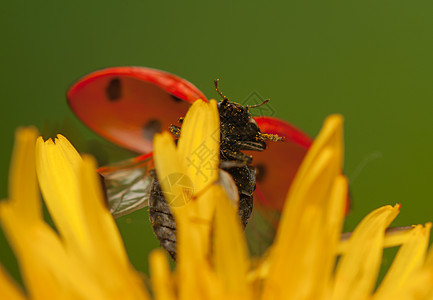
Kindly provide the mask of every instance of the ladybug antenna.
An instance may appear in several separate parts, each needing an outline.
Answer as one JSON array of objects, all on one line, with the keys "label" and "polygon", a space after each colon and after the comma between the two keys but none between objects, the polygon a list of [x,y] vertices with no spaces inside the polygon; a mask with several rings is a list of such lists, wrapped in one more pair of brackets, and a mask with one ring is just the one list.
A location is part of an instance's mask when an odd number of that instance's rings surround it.
[{"label": "ladybug antenna", "polygon": [[218,86],[219,79],[215,79],[217,80],[214,80],[214,84],[217,92],[223,99],[223,100],[227,100],[229,99],[225,96],[223,94],[220,90]]},{"label": "ladybug antenna", "polygon": [[250,105],[252,106],[248,105],[246,107],[248,111],[249,109],[259,107],[266,104],[271,100],[269,99],[264,100],[262,103],[261,103],[254,105]]}]

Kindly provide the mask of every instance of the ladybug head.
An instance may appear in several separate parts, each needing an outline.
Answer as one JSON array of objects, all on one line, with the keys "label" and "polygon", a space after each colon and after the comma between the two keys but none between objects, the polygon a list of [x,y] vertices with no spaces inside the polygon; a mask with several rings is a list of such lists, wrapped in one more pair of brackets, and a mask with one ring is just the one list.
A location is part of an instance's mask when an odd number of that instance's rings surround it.
[{"label": "ladybug head", "polygon": [[272,134],[262,134],[255,120],[251,115],[249,111],[251,109],[265,104],[269,102],[269,99],[265,100],[263,103],[251,106],[244,106],[234,102],[230,102],[228,98],[223,95],[218,86],[218,79],[214,81],[217,93],[224,99],[218,104],[220,119],[221,145],[231,148],[234,153],[239,150],[245,150],[262,151],[266,149],[266,145],[265,141],[269,140],[274,141],[281,141],[282,138]]},{"label": "ladybug head", "polygon": [[218,104],[220,118],[221,142],[231,146],[235,150],[246,150],[263,151],[266,147],[265,139],[264,139],[256,122],[249,112],[249,108],[235,102],[231,102],[226,98]]}]

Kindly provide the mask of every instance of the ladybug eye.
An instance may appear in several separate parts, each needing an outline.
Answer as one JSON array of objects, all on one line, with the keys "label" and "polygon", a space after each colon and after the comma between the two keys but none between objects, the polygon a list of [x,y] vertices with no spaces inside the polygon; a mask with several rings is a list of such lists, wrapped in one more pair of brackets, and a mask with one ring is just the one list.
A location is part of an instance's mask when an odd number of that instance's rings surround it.
[{"label": "ladybug eye", "polygon": [[248,122],[252,128],[253,128],[258,131],[259,131],[259,127],[258,127],[257,123],[254,118],[249,118]]}]

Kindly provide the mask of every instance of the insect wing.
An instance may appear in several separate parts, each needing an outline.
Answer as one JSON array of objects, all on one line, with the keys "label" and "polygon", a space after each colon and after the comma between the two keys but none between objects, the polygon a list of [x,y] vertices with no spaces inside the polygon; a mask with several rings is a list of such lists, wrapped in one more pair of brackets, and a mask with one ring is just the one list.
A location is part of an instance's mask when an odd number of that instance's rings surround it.
[{"label": "insect wing", "polygon": [[98,169],[99,174],[103,177],[109,209],[111,214],[115,217],[119,217],[133,212],[137,210],[148,206],[148,205],[153,178],[149,175],[149,171],[154,168],[152,152],[144,155],[121,162],[111,165],[102,167]]},{"label": "insect wing", "polygon": [[304,133],[291,124],[278,118],[268,117],[254,117],[262,133],[275,134],[284,137],[284,141],[278,142],[268,142],[266,151],[250,153],[253,155],[253,164],[256,169],[256,190],[254,196],[255,204],[264,208],[281,211],[283,207],[287,192],[302,161],[312,143],[312,139]]},{"label": "insect wing", "polygon": [[74,113],[90,128],[105,138],[120,146],[139,153],[148,153],[152,151],[154,134],[166,129],[180,117],[185,115],[191,103],[198,99],[207,100],[201,91],[189,82],[175,75],[155,69],[139,67],[113,67],[94,72],[82,78],[69,89],[67,96],[69,104]]},{"label": "insect wing", "polygon": [[221,169],[219,171],[219,182],[225,191],[227,195],[228,198],[235,208],[239,206],[239,194],[238,189],[232,177],[228,172]]}]

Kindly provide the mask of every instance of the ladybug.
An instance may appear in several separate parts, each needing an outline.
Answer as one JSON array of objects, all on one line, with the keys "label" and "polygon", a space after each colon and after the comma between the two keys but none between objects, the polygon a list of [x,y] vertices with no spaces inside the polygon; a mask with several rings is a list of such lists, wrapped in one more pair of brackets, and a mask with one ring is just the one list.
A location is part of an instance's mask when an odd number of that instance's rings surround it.
[{"label": "ladybug", "polygon": [[[225,96],[222,101],[218,103],[218,107],[220,123],[220,177],[219,181],[224,185],[224,178],[228,178],[236,187],[234,188],[236,195],[232,197],[237,204],[240,221],[244,228],[247,224],[253,209],[253,193],[256,187],[256,171],[251,165],[253,157],[242,152],[242,150],[258,151],[262,151],[266,149],[266,145],[265,141],[280,141],[283,139],[275,135],[265,134],[261,133],[254,119],[250,113],[250,109],[268,103],[266,101],[258,105],[245,107],[238,103],[230,102]],[[150,193],[149,202],[149,215],[153,229],[161,244],[170,254],[173,259],[176,260],[176,225],[168,205],[161,190],[157,174],[153,168],[149,174],[154,179]],[[181,128],[172,124],[169,129],[176,138],[180,137]],[[218,91],[217,80],[215,83]],[[181,178],[173,178],[176,181]],[[233,189],[225,189],[231,191],[233,191]]]},{"label": "ladybug", "polygon": [[[198,99],[208,101],[201,91],[188,81],[172,74],[155,69],[140,67],[115,67],[94,72],[82,78],[69,89],[67,96],[69,104],[74,112],[86,125],[99,134],[118,145],[141,154],[132,159],[98,169],[104,180],[110,212],[116,217],[124,215],[149,205],[149,214],[154,231],[163,246],[175,260],[175,223],[160,188],[153,164],[152,153],[153,148],[152,141],[155,134],[169,128],[175,139],[179,137],[182,128],[171,124],[176,120],[182,120],[190,105]],[[257,207],[273,211],[281,211],[287,191],[301,162],[312,142],[311,138],[286,121],[271,117],[253,117],[248,110],[266,104],[268,100],[258,105],[246,106],[230,101],[219,90],[215,80],[216,91],[224,98],[218,105],[221,125],[220,168],[233,179],[239,192],[239,216],[245,227],[252,212],[253,202]],[[264,141],[276,141],[268,144]]]}]

